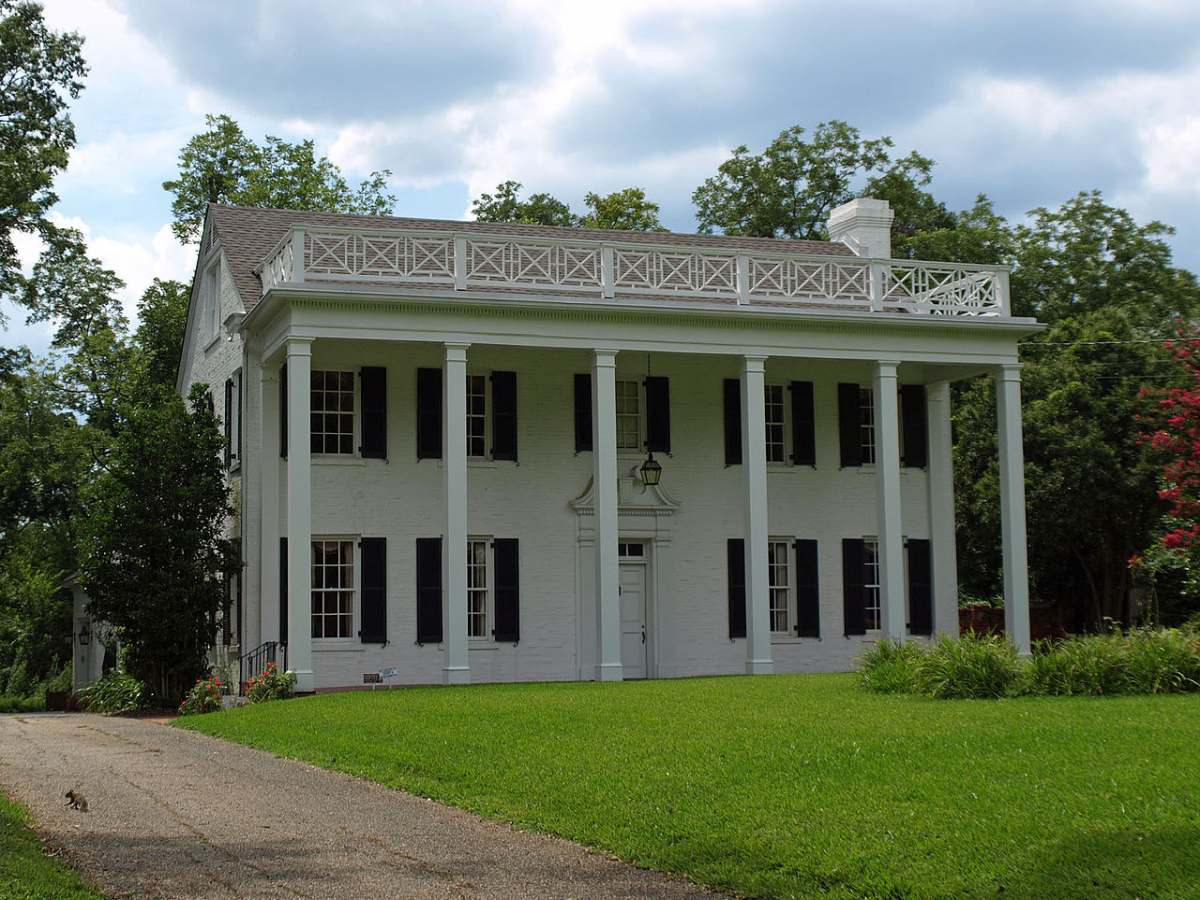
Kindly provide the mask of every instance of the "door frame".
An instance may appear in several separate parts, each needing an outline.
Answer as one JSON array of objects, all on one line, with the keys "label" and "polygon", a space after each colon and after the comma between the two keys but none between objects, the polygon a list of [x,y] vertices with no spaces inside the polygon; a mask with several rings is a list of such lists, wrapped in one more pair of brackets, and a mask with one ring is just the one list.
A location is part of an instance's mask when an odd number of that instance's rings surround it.
[{"label": "door frame", "polygon": [[619,534],[617,544],[641,544],[644,548],[642,557],[630,557],[618,555],[618,566],[627,565],[635,565],[644,568],[644,595],[646,643],[645,679],[658,678],[657,603],[657,568],[654,564],[654,557],[656,541],[652,538]]}]

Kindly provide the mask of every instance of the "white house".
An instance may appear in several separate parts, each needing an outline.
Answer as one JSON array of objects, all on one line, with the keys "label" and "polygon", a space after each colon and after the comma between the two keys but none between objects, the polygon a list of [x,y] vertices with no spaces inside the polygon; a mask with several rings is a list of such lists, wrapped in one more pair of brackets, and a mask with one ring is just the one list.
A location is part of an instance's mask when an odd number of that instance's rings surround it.
[{"label": "white house", "polygon": [[203,232],[178,387],[206,383],[225,425],[245,571],[231,586],[224,653],[249,655],[252,668],[281,649],[301,691],[359,685],[386,668],[408,683],[623,678],[847,669],[868,640],[957,631],[949,383],[993,372],[997,383],[1007,628],[1020,648],[1029,644],[1018,340],[1040,326],[1011,314],[1004,268],[890,259],[888,204],[861,198],[833,211],[828,242],[638,233],[210,207]]}]

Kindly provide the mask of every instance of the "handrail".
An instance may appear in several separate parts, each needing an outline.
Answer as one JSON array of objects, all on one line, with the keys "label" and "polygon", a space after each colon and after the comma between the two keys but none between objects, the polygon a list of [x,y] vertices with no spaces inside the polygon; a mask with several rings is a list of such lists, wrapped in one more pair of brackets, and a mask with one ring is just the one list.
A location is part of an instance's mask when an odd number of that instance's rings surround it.
[{"label": "handrail", "polygon": [[285,671],[287,666],[287,644],[275,641],[266,641],[247,653],[241,656],[239,660],[239,693],[244,694],[248,683],[252,678],[262,675],[269,664],[274,663]]}]

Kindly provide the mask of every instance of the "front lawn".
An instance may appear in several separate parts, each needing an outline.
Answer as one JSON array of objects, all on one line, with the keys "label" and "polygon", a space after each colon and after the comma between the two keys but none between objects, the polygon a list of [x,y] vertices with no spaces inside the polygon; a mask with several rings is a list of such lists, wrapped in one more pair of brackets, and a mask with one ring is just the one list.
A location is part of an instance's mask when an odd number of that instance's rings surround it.
[{"label": "front lawn", "polygon": [[606,850],[644,866],[684,873],[700,882],[750,895],[791,896],[826,893],[833,896],[1200,897],[1200,695],[1108,698],[1027,698],[1003,701],[944,701],[867,694],[847,675],[810,675],[616,683],[500,685],[330,694],[183,719],[176,724],[375,781]]},{"label": "front lawn", "polygon": [[41,841],[31,828],[28,814],[24,809],[0,794],[0,898],[25,898],[41,900],[45,898],[98,899],[101,895],[86,885],[79,875],[59,860],[45,855]]}]

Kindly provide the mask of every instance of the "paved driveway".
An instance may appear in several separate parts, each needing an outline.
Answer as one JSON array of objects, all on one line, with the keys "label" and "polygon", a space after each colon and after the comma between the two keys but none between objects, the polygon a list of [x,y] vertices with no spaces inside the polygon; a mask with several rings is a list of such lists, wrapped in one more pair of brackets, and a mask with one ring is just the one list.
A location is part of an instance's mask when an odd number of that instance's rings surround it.
[{"label": "paved driveway", "polygon": [[[690,883],[637,869],[561,840],[515,830],[427,800],[233,744],[151,722],[83,715],[0,716],[0,785],[32,811],[49,842],[64,849],[74,865],[109,894],[164,897],[711,897]],[[62,796],[69,787],[80,787],[91,805],[87,815],[66,809]]]}]

